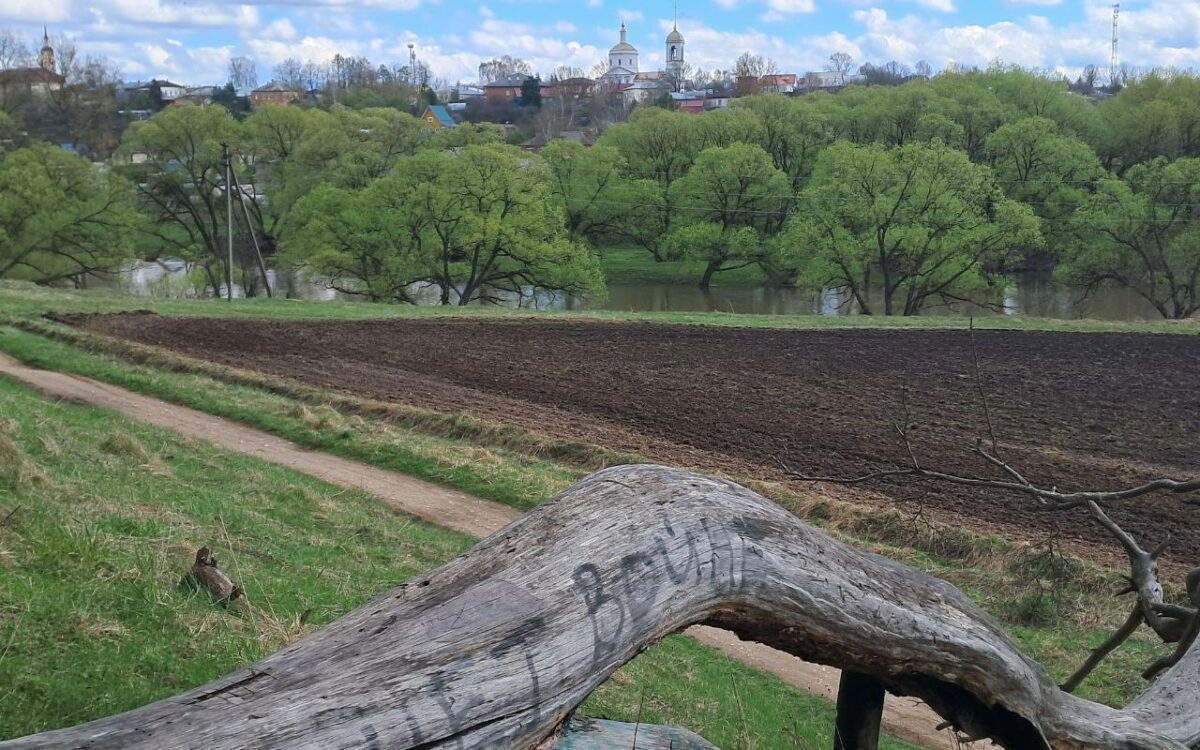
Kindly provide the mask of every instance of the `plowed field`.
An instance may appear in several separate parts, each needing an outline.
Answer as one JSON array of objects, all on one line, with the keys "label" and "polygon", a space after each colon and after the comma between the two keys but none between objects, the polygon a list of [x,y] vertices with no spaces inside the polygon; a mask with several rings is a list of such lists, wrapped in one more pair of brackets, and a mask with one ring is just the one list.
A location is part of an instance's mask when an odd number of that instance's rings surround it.
[{"label": "plowed field", "polygon": [[[76,322],[91,330],[344,392],[513,423],[556,435],[638,452],[663,462],[770,475],[781,461],[806,474],[850,476],[906,460],[892,424],[907,419],[916,451],[927,466],[964,473],[985,472],[969,448],[987,432],[969,331],[793,331],[616,323],[459,320],[295,323],[127,315],[90,317]],[[1200,474],[1200,336],[979,331],[975,337],[983,388],[1006,457],[1033,481],[1066,489],[1114,488],[1159,475],[1178,476]],[[988,491],[896,481],[874,485],[880,493],[969,525],[1035,541],[1054,531],[1065,542],[1111,550],[1112,545],[1083,513],[1051,514],[1037,511],[1029,499]],[[1149,546],[1172,534],[1172,555],[1179,564],[1200,562],[1200,509],[1168,497],[1114,509],[1114,516]]]}]

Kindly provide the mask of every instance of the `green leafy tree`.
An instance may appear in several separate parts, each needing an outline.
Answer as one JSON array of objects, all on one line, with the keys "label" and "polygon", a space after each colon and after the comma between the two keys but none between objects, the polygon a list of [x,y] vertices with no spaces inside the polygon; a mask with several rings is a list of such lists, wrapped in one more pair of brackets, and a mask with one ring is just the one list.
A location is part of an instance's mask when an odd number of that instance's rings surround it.
[{"label": "green leafy tree", "polygon": [[617,150],[609,145],[597,145],[589,148],[577,142],[561,140],[550,143],[540,153],[549,168],[551,189],[561,206],[566,218],[567,228],[573,238],[594,242],[621,237],[630,221],[636,221],[641,209],[635,199],[639,197],[624,176],[625,162]]},{"label": "green leafy tree", "polygon": [[700,288],[708,288],[715,274],[760,262],[761,239],[773,227],[778,227],[791,197],[790,181],[785,173],[775,168],[770,156],[757,145],[736,143],[727,147],[712,147],[700,153],[690,171],[673,186],[674,199],[680,214],[680,220],[668,239],[668,247],[673,257],[704,260],[705,268],[700,283]]},{"label": "green leafy tree", "polygon": [[98,168],[79,156],[46,144],[39,144],[7,154],[0,162],[0,277],[17,278],[48,283],[113,269],[133,256],[134,240],[140,222],[133,185],[110,170]]},{"label": "green leafy tree", "polygon": [[[242,126],[222,107],[184,104],[164,109],[149,120],[134,124],[126,133],[123,143],[124,149],[145,153],[146,162],[130,167],[131,174],[137,183],[143,209],[149,219],[147,230],[163,250],[184,260],[197,263],[203,270],[214,295],[220,296],[227,255],[226,204],[221,145],[224,141],[236,148],[242,137]],[[249,279],[253,262],[244,253],[238,253],[244,275]],[[241,159],[235,159],[234,164],[243,182],[247,182],[247,167]]]},{"label": "green leafy tree", "polygon": [[406,113],[390,109],[352,110],[338,105],[327,113],[316,110],[306,111],[307,125],[287,156],[273,169],[267,182],[273,225],[283,221],[291,207],[302,197],[322,183],[350,189],[360,189],[393,170],[400,160],[412,155],[430,143],[434,136],[418,119]]},{"label": "green leafy tree", "polygon": [[987,286],[986,264],[1001,262],[1012,248],[1038,245],[1040,238],[1037,219],[1028,207],[1004,197],[986,166],[972,164],[965,154],[943,145],[912,144],[891,150],[876,144],[861,146],[841,142],[827,149],[820,157],[809,187],[801,194],[797,211],[776,244],[776,251],[803,269],[807,279],[818,285],[846,290],[865,315],[879,310],[872,298],[872,286],[881,286],[883,313],[915,315],[932,300],[963,300]]},{"label": "green leafy tree", "polygon": [[1008,197],[1029,204],[1042,220],[1042,234],[1052,254],[1072,241],[1072,215],[1089,194],[1092,184],[1104,175],[1099,159],[1089,145],[1080,140],[1062,135],[1057,123],[1045,117],[1032,117],[1002,126],[988,138],[986,149],[996,176]]},{"label": "green leafy tree", "polygon": [[1074,216],[1074,225],[1081,238],[1069,251],[1059,269],[1061,277],[1090,289],[1111,285],[1129,288],[1148,301],[1164,318],[1183,319],[1200,312],[1200,189],[1200,159],[1181,159],[1173,162],[1160,158],[1128,169],[1123,180],[1113,178],[1101,182],[1096,193],[1087,199]]},{"label": "green leafy tree", "polygon": [[755,142],[771,156],[776,168],[788,175],[794,189],[800,189],[808,179],[820,151],[831,142],[831,135],[823,115],[802,99],[793,99],[777,96],[756,96],[735,101],[735,107],[744,108],[756,115],[759,121]]},{"label": "green leafy tree", "polygon": [[665,259],[667,252],[666,240],[677,217],[672,186],[688,172],[699,150],[698,119],[692,115],[645,107],[634,112],[628,122],[610,128],[599,143],[615,148],[625,161],[627,174],[631,179],[629,186],[630,202],[639,207],[638,214],[625,224],[622,234],[630,242],[646,250],[658,261]]},{"label": "green leafy tree", "polygon": [[555,204],[546,165],[509,146],[469,146],[456,153],[428,151],[402,159],[395,170],[360,191],[323,189],[300,200],[288,220],[286,255],[309,265],[346,291],[379,300],[412,301],[411,286],[430,283],[440,290],[441,303],[466,305],[476,301],[497,302],[509,295],[524,299],[545,290],[573,293],[602,293],[603,281],[597,260],[587,248],[569,238],[561,211]]}]

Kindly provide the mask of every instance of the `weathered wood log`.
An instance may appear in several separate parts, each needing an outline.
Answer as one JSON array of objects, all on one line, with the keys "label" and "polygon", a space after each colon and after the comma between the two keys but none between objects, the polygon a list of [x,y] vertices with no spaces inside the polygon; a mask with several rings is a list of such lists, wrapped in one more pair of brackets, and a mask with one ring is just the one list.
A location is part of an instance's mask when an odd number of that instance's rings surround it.
[{"label": "weathered wood log", "polygon": [[891,693],[918,696],[971,737],[990,737],[1012,750],[1182,750],[1200,741],[1200,654],[1193,648],[1126,710],[1108,708],[1065,693],[982,612],[954,587],[896,562],[857,550],[816,531],[767,499],[731,483],[660,466],[611,468],[593,475],[479,544],[469,553],[408,585],[394,589],[299,642],[210,684],[122,715],[1,744],[6,750],[53,748],[156,750],[259,748],[547,748],[571,711],[620,666],[663,637],[695,623],[709,623],[806,659],[875,677]]},{"label": "weathered wood log", "polygon": [[563,734],[554,744],[552,750],[720,750],[695,734],[681,728],[622,723],[577,717],[568,723]]}]

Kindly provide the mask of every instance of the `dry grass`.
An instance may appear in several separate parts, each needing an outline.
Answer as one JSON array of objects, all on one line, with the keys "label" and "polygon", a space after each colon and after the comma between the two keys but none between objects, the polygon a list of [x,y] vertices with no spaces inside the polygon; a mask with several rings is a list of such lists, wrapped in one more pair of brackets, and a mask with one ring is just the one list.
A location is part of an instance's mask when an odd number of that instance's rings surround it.
[{"label": "dry grass", "polygon": [[107,437],[100,445],[101,450],[112,455],[132,460],[140,464],[147,464],[151,462],[151,455],[143,445],[135,438],[123,432],[117,432]]},{"label": "dry grass", "polygon": [[0,486],[12,490],[20,489],[29,485],[40,484],[46,482],[46,476],[7,435],[0,433]]}]

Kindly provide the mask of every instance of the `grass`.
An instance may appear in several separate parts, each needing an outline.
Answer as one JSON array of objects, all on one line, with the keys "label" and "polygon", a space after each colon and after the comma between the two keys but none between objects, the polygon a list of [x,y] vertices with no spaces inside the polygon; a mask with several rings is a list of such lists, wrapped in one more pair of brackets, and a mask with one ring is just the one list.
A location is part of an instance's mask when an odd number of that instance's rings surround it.
[{"label": "grass", "polygon": [[[966,329],[970,320],[951,316],[912,317],[854,316],[795,316],[718,313],[638,313],[618,311],[542,312],[494,307],[473,306],[469,308],[375,304],[360,302],[309,302],[280,299],[253,299],[228,302],[208,299],[190,300],[137,297],[112,292],[49,289],[24,282],[0,281],[0,319],[32,319],[51,313],[108,313],[147,309],[159,314],[292,320],[353,320],[464,317],[523,320],[591,320],[710,326],[795,329],[855,329],[859,328],[912,329]],[[974,321],[979,330],[1030,330],[1076,332],[1110,332],[1200,334],[1200,321],[1182,322],[1162,321],[1134,322],[1042,319],[1013,316],[991,316]]]},{"label": "grass", "polygon": [[[272,652],[391,587],[466,550],[473,541],[393,512],[366,493],[341,490],[280,467],[234,455],[97,409],[47,400],[0,378],[0,413],[5,414],[0,454],[28,468],[0,496],[0,740],[81,722],[132,708],[203,683]],[[727,749],[824,748],[831,733],[833,707],[684,638],[670,638],[625,667],[587,702],[587,713],[622,720],[687,725]],[[247,589],[251,612],[216,606],[208,596],[179,585],[197,546],[211,545],[226,570]],[[883,746],[898,750],[910,746],[887,739]]]},{"label": "grass", "polygon": [[[466,429],[445,433],[441,423],[393,421],[368,409],[356,414],[329,393],[330,403],[320,404],[320,390],[286,395],[285,383],[267,382],[280,392],[222,380],[220,368],[207,375],[168,371],[131,363],[107,354],[87,352],[22,331],[0,329],[0,349],[34,365],[93,377],[141,392],[250,424],[311,447],[446,484],[525,510],[573,483],[590,469],[561,459],[567,456],[597,458],[583,452],[561,451],[552,461],[539,453],[544,441],[533,435],[524,443],[505,437],[503,447],[474,443],[492,434]],[[1056,561],[1066,571],[1058,576],[1029,548],[1015,546],[1005,540],[914,518],[899,510],[879,511],[797,494],[777,485],[751,482],[751,486],[805,518],[868,549],[905,562],[953,582],[1005,624],[1023,649],[1060,679],[1067,675],[1124,615],[1110,593],[1120,587],[1116,571],[1077,561]],[[1135,675],[1162,647],[1147,640],[1134,640],[1085,683],[1081,695],[1115,705],[1126,703],[1142,687]]]},{"label": "grass", "polygon": [[[645,250],[634,247],[609,247],[598,250],[602,269],[609,284],[660,284],[697,286],[703,275],[706,263],[698,260],[683,260],[658,262]],[[742,268],[719,273],[714,276],[712,282],[714,286],[731,285],[761,285],[765,280],[761,267],[753,264]]]}]

